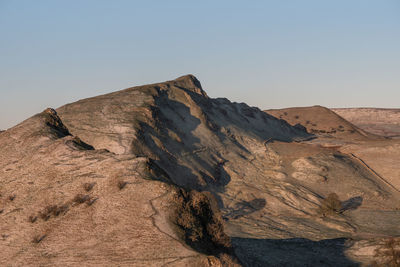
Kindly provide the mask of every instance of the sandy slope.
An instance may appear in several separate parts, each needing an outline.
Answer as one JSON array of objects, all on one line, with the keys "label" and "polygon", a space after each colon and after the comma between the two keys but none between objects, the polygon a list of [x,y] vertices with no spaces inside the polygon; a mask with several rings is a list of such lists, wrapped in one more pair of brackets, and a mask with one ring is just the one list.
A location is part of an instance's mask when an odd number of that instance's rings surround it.
[{"label": "sandy slope", "polygon": [[364,131],[326,107],[318,106],[313,106],[311,107],[301,107],[278,109],[266,110],[267,113],[285,120],[289,122],[292,125],[300,124],[306,128],[308,132],[324,137],[329,137],[340,138],[348,140],[359,140],[374,139],[379,137]]},{"label": "sandy slope", "polygon": [[[194,251],[177,235],[170,221],[170,212],[173,207],[174,188],[167,184],[152,180],[147,158],[130,155],[119,155],[103,150],[91,150],[71,135],[58,119],[54,111],[47,110],[8,130],[0,137],[0,184],[1,200],[0,213],[1,236],[0,265],[5,266],[46,266],[122,266],[201,265],[208,266],[211,260],[205,255]],[[75,200],[78,194],[88,197],[87,201],[81,204]],[[46,212],[46,208],[56,205],[59,209],[58,213]],[[93,187],[89,192],[83,188],[86,183],[90,183]],[[117,184],[121,181],[125,184],[122,190]],[[49,214],[48,218],[41,214]]]}]

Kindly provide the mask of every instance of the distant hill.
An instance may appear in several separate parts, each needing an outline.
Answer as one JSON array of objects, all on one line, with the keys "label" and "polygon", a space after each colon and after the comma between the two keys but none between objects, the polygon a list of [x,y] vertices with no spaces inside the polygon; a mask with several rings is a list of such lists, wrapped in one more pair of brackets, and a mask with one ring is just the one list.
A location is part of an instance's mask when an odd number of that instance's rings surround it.
[{"label": "distant hill", "polygon": [[371,108],[333,108],[332,110],[344,118],[360,128],[371,133],[378,135],[392,137],[400,137],[400,109],[393,109]]},{"label": "distant hill", "polygon": [[284,120],[293,125],[301,125],[305,127],[309,133],[311,133],[323,136],[333,136],[337,138],[358,139],[358,140],[376,138],[378,138],[372,134],[366,132],[340,116],[326,107],[318,106],[313,106],[309,107],[298,107],[266,110],[266,112],[271,115]]}]

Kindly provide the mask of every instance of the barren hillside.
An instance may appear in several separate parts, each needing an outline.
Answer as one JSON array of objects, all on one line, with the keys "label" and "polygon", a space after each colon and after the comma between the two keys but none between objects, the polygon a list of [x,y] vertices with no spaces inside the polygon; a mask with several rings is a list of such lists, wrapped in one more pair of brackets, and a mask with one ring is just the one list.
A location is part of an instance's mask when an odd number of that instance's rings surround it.
[{"label": "barren hillside", "polygon": [[[0,178],[1,208],[0,221],[2,228],[0,259],[2,265],[22,265],[28,261],[41,266],[60,266],[81,264],[91,266],[222,266],[238,265],[249,266],[304,266],[316,264],[320,266],[356,266],[374,261],[373,251],[382,238],[400,235],[397,223],[400,218],[400,193],[397,188],[348,151],[325,147],[324,143],[337,140],[340,145],[362,145],[368,142],[385,142],[362,131],[338,116],[311,118],[310,124],[324,125],[329,132],[333,126],[338,133],[308,133],[287,118],[288,122],[242,103],[233,103],[226,99],[209,99],[196,77],[189,75],[167,82],[130,88],[109,94],[81,100],[53,110],[49,109],[0,134]],[[332,192],[341,200],[340,208],[324,208]],[[306,115],[299,114],[299,119],[307,121]]]},{"label": "barren hillside", "polygon": [[[148,158],[131,155],[118,155],[103,149],[96,149],[83,142],[77,136],[72,136],[52,109],[48,109],[5,132],[0,139],[1,152],[0,157],[0,190],[1,195],[0,224],[2,228],[0,262],[1,266],[26,266],[27,261],[31,266],[74,266],[78,265],[93,266],[121,266],[200,265],[206,266],[214,262],[221,262],[215,257],[207,257],[206,254],[218,256],[226,251],[225,261],[231,258],[229,248],[212,240],[200,237],[197,251],[185,244],[183,236],[175,228],[172,211],[182,204],[178,198],[179,190],[173,185],[156,181],[155,177],[159,177],[157,170]],[[214,252],[199,253],[204,246],[214,248]],[[212,212],[207,219],[213,224],[213,216]],[[193,214],[195,223],[202,219]],[[206,210],[208,204],[204,203]]]},{"label": "barren hillside", "polygon": [[279,109],[266,110],[267,113],[274,116],[287,121],[292,125],[301,125],[305,127],[308,132],[319,135],[319,136],[340,138],[350,140],[362,140],[374,138],[378,138],[366,132],[359,128],[329,109],[321,106],[313,106],[311,107],[302,107]]},{"label": "barren hillside", "polygon": [[369,108],[337,108],[332,110],[352,123],[356,125],[362,129],[371,133],[383,136],[396,137],[400,137],[400,109],[391,109]]}]

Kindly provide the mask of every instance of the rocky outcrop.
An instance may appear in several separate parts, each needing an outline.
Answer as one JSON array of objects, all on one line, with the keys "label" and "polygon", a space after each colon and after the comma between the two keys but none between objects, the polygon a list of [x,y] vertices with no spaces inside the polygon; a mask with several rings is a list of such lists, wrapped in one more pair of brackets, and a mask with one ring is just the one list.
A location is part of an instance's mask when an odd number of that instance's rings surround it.
[{"label": "rocky outcrop", "polygon": [[134,87],[110,94],[83,100],[59,108],[58,112],[71,131],[95,147],[107,149],[117,154],[131,154],[147,156],[153,159],[166,171],[176,184],[190,188],[203,189],[210,185],[223,185],[225,182],[221,163],[226,161],[221,154],[221,150],[228,150],[232,153],[239,155],[248,151],[242,142],[250,142],[254,139],[261,143],[270,139],[285,141],[301,140],[312,137],[303,130],[292,127],[283,120],[279,120],[245,104],[232,103],[226,99],[209,99],[202,89],[199,81],[191,75],[178,78],[173,81],[140,87]]}]

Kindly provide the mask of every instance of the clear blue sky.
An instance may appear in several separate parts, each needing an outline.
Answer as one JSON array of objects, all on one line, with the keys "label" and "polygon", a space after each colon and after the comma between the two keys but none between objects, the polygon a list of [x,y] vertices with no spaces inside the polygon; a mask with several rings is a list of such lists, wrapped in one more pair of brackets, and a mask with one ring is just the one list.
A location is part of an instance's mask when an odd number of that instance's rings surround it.
[{"label": "clear blue sky", "polygon": [[137,85],[173,79],[184,74],[192,73],[199,78],[208,94],[213,97],[226,97],[233,101],[244,102],[263,109],[296,106],[306,106],[318,104],[330,107],[400,107],[400,0],[340,0],[324,1],[318,0],[232,1],[195,1],[183,0],[137,1],[67,0],[63,1],[21,0],[0,0],[0,128],[6,129],[47,107],[57,107],[72,101]]}]

